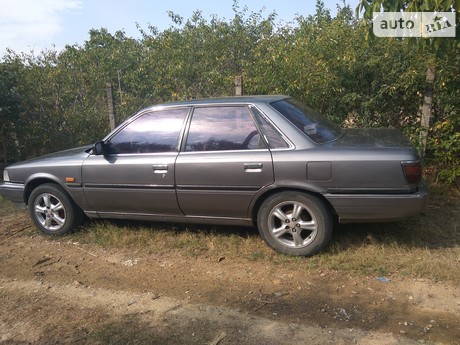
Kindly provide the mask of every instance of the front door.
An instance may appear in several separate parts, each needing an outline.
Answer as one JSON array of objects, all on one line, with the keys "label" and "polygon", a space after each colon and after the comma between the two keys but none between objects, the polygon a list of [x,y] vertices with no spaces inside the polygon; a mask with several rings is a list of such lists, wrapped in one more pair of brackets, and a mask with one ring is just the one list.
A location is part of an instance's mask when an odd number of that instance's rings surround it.
[{"label": "front door", "polygon": [[82,169],[85,193],[88,203],[91,207],[91,211],[106,215],[115,214],[133,214],[144,215],[155,214],[178,215],[182,214],[178,206],[175,190],[175,161],[178,154],[179,137],[189,110],[188,108],[181,108],[147,112],[136,118],[106,141],[106,155],[90,155],[84,163]]}]

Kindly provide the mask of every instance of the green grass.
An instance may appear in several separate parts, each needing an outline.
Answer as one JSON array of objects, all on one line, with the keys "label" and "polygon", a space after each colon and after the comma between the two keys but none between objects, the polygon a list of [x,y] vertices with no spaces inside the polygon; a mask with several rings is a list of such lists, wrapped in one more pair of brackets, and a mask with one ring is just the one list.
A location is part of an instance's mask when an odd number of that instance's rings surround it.
[{"label": "green grass", "polygon": [[[263,242],[255,228],[228,227],[121,221],[86,221],[77,232],[67,236],[68,240],[97,245],[106,248],[124,249],[149,254],[154,253],[166,255],[175,252],[188,257],[238,260],[248,262],[268,262],[275,265],[286,265],[300,269],[316,271],[321,270],[335,270],[351,275],[400,276],[447,281],[460,284],[458,269],[460,262],[460,191],[432,184],[429,204],[425,213],[401,222],[381,224],[352,224],[336,226],[329,245],[318,255],[309,258],[291,257],[273,251]],[[12,204],[0,199],[0,216],[17,212]]]}]

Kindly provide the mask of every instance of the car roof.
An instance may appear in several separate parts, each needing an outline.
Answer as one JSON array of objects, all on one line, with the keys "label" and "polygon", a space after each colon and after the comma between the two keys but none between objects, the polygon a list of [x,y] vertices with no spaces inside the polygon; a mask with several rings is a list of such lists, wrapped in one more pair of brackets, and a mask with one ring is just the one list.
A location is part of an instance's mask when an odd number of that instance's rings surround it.
[{"label": "car roof", "polygon": [[166,103],[162,104],[153,105],[152,107],[165,106],[192,106],[197,105],[220,104],[229,104],[252,103],[257,103],[261,102],[264,103],[268,103],[290,98],[290,96],[280,95],[253,95],[251,96],[238,96],[228,97],[210,98],[190,100],[179,101]]}]

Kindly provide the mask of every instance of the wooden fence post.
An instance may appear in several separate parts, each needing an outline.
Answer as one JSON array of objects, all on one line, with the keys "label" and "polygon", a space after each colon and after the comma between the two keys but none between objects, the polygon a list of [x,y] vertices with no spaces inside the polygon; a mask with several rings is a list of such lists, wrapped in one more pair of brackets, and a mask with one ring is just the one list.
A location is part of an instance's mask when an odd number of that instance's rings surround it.
[{"label": "wooden fence post", "polygon": [[235,95],[238,96],[242,96],[243,94],[243,77],[241,76],[236,76],[235,79]]}]

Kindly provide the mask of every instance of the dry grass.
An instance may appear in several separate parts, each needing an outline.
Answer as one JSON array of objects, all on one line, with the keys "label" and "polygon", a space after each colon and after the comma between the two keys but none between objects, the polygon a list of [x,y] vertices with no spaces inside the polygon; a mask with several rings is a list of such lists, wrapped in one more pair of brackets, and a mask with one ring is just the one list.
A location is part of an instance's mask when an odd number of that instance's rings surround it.
[{"label": "dry grass", "polygon": [[[245,228],[118,221],[88,221],[75,233],[68,236],[69,240],[89,243],[108,248],[127,250],[148,253],[165,253],[178,252],[182,255],[193,257],[224,257],[228,260],[242,260],[248,263],[256,261],[270,262],[276,265],[284,265],[300,267],[307,270],[335,270],[354,275],[402,276],[460,283],[458,271],[460,260],[460,191],[432,184],[429,206],[424,214],[399,223],[338,225],[335,229],[330,243],[321,254],[308,258],[290,257],[275,252],[268,248],[258,234],[256,229]],[[15,212],[11,204],[0,199],[0,216]]]},{"label": "dry grass", "polygon": [[0,217],[4,217],[9,215],[19,213],[20,211],[14,204],[3,199],[1,195],[0,198]]}]

